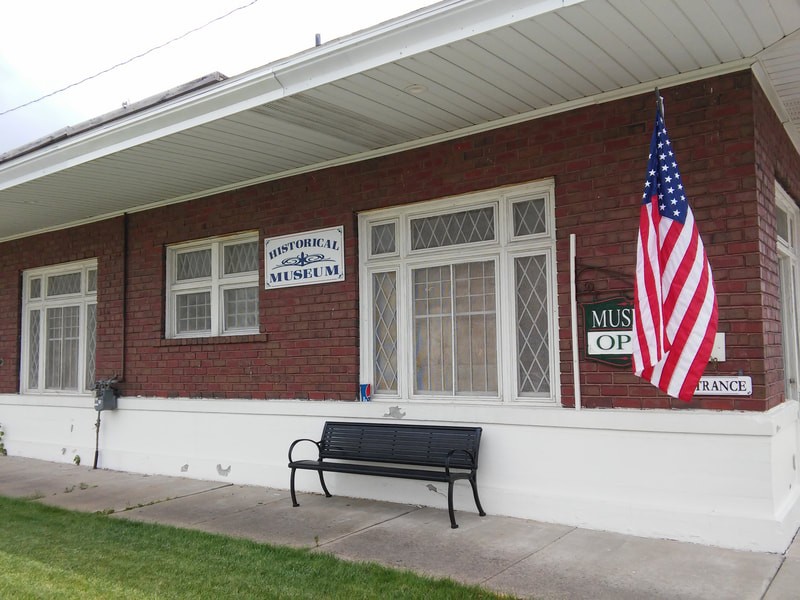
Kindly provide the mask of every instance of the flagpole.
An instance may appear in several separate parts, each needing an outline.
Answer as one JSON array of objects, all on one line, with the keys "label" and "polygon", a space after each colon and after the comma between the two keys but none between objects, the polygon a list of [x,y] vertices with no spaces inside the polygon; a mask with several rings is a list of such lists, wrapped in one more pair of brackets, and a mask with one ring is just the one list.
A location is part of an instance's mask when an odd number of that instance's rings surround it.
[{"label": "flagpole", "polygon": [[655,91],[657,103],[658,108],[663,119],[664,115],[665,117],[664,112],[663,97],[661,96],[660,91],[658,87],[655,87]]}]

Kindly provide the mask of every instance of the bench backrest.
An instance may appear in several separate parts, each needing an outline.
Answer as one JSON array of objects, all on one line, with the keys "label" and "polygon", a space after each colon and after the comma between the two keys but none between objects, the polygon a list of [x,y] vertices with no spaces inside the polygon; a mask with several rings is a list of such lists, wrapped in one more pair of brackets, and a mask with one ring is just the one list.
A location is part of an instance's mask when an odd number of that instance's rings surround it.
[{"label": "bench backrest", "polygon": [[474,458],[474,465],[463,452],[453,453],[450,462],[451,467],[466,469],[477,467],[479,445],[482,429],[477,427],[448,426],[378,423],[325,422],[320,447],[321,458],[384,462],[414,465],[443,467],[449,451],[456,449],[469,451]]}]

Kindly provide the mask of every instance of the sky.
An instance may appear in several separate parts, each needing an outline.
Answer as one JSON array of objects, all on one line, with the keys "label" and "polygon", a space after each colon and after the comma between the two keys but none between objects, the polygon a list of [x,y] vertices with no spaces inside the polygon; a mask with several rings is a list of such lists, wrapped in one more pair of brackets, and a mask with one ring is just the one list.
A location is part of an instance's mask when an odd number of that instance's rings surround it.
[{"label": "sky", "polygon": [[[139,0],[130,3],[116,0],[27,0],[4,3],[0,29],[0,114],[0,147],[0,154],[33,141],[69,125],[73,125],[216,71],[230,77],[315,46],[315,36],[320,33],[322,44],[435,3],[430,0]],[[92,79],[22,108],[18,107],[88,78]],[[158,48],[176,38],[182,38]]]}]

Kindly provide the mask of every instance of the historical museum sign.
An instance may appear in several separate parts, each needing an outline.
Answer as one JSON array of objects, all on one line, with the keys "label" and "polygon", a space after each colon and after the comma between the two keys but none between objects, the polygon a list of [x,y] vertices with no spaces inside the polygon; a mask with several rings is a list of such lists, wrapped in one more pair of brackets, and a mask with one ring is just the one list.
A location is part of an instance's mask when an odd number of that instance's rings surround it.
[{"label": "historical museum sign", "polygon": [[269,239],[265,239],[265,288],[269,289],[331,282],[344,280],[345,274],[344,267],[343,226],[333,228],[311,231]]}]

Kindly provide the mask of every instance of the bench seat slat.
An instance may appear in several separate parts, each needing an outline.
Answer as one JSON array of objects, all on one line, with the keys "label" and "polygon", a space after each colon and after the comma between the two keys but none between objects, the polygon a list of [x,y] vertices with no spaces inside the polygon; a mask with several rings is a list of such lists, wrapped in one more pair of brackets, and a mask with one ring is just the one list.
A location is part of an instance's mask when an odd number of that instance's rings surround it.
[{"label": "bench seat slat", "polygon": [[[309,469],[313,470],[322,469],[327,472],[331,472],[370,475],[431,481],[447,482],[449,479],[445,472],[440,470],[430,470],[392,467],[388,468],[384,466],[354,463],[344,463],[324,461],[303,460],[305,461],[294,461],[290,466],[301,469]],[[470,473],[462,471],[463,472],[450,472],[453,479],[469,478]]]}]

